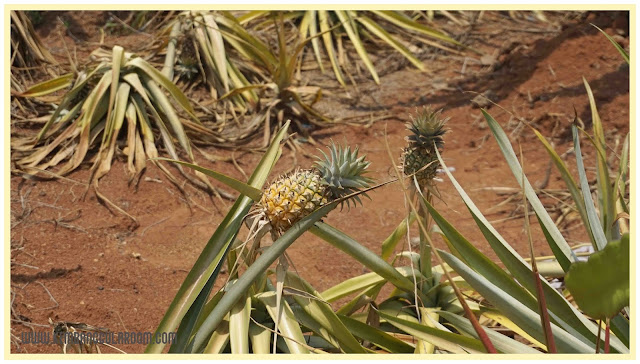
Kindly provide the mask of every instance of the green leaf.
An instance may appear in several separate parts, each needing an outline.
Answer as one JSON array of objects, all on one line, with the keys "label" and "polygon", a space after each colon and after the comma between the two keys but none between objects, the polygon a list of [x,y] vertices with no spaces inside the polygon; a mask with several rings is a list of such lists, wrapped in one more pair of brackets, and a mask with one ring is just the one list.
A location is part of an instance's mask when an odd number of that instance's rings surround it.
[{"label": "green leaf", "polygon": [[[456,257],[444,251],[439,251],[442,258],[479,293],[508,318],[540,342],[544,342],[544,333],[541,324],[540,318],[538,313],[528,308],[487,279],[479,275]],[[595,345],[592,346],[585,343],[556,325],[552,323],[552,331],[557,344],[558,352],[563,353],[592,353],[595,349]]]},{"label": "green leaf", "polygon": [[593,26],[597,29],[603,34],[604,34],[607,39],[611,42],[621,55],[628,65],[630,62],[629,54],[610,36],[604,31],[595,25],[591,24]]},{"label": "green leaf", "polygon": [[310,317],[314,321],[321,325],[330,335],[336,339],[339,344],[339,348],[346,353],[366,353],[366,351],[344,325],[342,321],[338,318],[329,304],[324,301],[320,294],[309,284],[297,275],[288,271],[286,273],[285,284],[289,287],[305,292],[317,299],[305,297],[298,295],[291,295],[297,303]]},{"label": "green leaf", "polygon": [[[507,336],[485,327],[482,327],[498,351],[509,354],[539,354],[539,351],[528,346]],[[477,334],[469,320],[453,313],[444,311],[438,311],[443,318],[448,321],[459,330],[477,339]]]},{"label": "green leaf", "polygon": [[401,330],[421,340],[429,342],[438,347],[454,353],[465,353],[465,350],[474,353],[487,353],[482,343],[478,340],[424,325],[396,317],[385,310],[378,311],[381,318],[385,319],[391,324]]},{"label": "green leaf", "polygon": [[601,225],[591,196],[591,192],[586,175],[581,150],[577,127],[574,123],[572,126],[572,131],[575,155],[576,155],[576,160],[583,200],[587,215],[587,220],[582,222],[589,228],[596,243],[596,251],[602,250],[608,243]]},{"label": "green leaf", "polygon": [[[438,153],[439,160],[444,170],[463,200],[488,243],[505,266],[517,281],[533,294],[536,290],[530,265],[524,260],[494,228],[484,216],[448,170],[446,164]],[[551,311],[552,320],[566,330],[586,343],[596,343],[598,327],[582,314],[545,280],[542,280],[543,287],[548,306]],[[620,353],[629,351],[622,342],[615,337],[611,337],[611,347]],[[538,307],[534,302],[527,303],[527,307]],[[582,201],[579,190],[577,190],[579,201]],[[487,279],[496,279],[486,275]]]},{"label": "green leaf", "polygon": [[415,221],[416,217],[415,213],[411,212],[408,218],[404,219],[398,226],[391,234],[391,235],[384,240],[382,244],[381,254],[381,258],[385,260],[389,259],[393,253],[397,245],[401,238],[405,236],[409,226]]},{"label": "green leaf", "polygon": [[239,192],[244,195],[248,196],[254,201],[259,201],[263,192],[247,184],[225,175],[214,171],[191,163],[165,158],[158,158],[154,158],[154,160],[161,160],[183,165],[193,169],[201,172],[209,176],[214,178]]},{"label": "green leaf", "polygon": [[[347,296],[353,293],[387,281],[387,280],[375,272],[372,272],[348,279],[322,292],[322,297],[328,302],[333,302],[339,299]],[[403,276],[412,279],[412,275],[416,273],[418,281],[423,278],[417,270],[413,270],[409,267],[396,267],[395,269]]]},{"label": "green leaf", "polygon": [[482,112],[510,168],[516,179],[521,186],[525,190],[525,194],[535,212],[548,243],[559,263],[566,272],[569,268],[571,262],[575,261],[575,255],[566,241],[538,198],[533,188],[525,176],[523,185],[523,172],[516,155],[507,136],[495,119],[482,108]]},{"label": "green leaf", "polygon": [[413,353],[414,349],[412,346],[404,342],[375,327],[373,327],[350,317],[342,315],[337,315],[350,332],[355,336],[372,343],[390,353]]},{"label": "green leaf", "polygon": [[614,317],[623,307],[629,305],[630,293],[630,257],[629,234],[624,234],[621,240],[609,242],[604,249],[591,255],[587,262],[577,262],[572,265],[565,279],[566,285],[581,310],[594,319],[602,319]]},{"label": "green leaf", "polygon": [[616,216],[614,215],[615,207],[615,197],[612,184],[609,175],[610,171],[607,161],[605,137],[602,124],[591,88],[583,76],[583,81],[588,97],[592,116],[593,136],[593,143],[597,151],[596,160],[598,200],[600,215],[600,221],[606,237],[607,241],[620,239],[619,232],[615,220]]},{"label": "green leaf", "polygon": [[[388,263],[359,243],[339,230],[324,223],[318,223],[310,229],[310,232],[326,241],[335,247],[343,251],[374,272],[383,277],[396,287],[412,294],[414,293],[414,285],[412,280],[404,276]],[[418,291],[419,298],[428,303],[429,301],[422,291]]]},{"label": "green leaf", "polygon": [[[578,211],[581,217],[582,221],[588,221],[587,212],[585,208],[584,200],[577,183],[569,171],[565,163],[541,133],[537,130],[533,129],[534,132],[543,145],[559,172],[566,186],[570,193]],[[590,229],[587,229],[590,240],[595,250],[597,247],[596,242]]]},{"label": "green leaf", "polygon": [[[302,331],[287,301],[283,300],[281,303],[281,312],[278,322],[278,331],[279,335],[283,336],[290,353],[295,354],[308,354],[309,350],[303,345],[305,341]],[[272,291],[268,291],[255,295],[266,307],[269,314],[275,323],[277,315],[276,296],[276,292]]]}]

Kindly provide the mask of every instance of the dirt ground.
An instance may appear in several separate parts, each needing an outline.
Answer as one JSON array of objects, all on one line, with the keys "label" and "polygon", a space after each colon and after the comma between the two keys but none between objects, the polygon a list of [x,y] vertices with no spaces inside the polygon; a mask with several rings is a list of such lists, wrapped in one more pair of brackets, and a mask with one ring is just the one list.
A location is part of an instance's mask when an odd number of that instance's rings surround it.
[{"label": "dirt ground", "polygon": [[[358,146],[371,162],[371,176],[380,182],[393,178],[392,165],[385,146],[385,134],[395,158],[399,156],[407,132],[405,125],[414,109],[429,104],[442,109],[451,130],[445,137],[444,159],[458,181],[506,239],[522,256],[529,257],[519,198],[512,199],[499,188],[518,186],[478,109],[478,93],[485,93],[496,105],[480,101],[509,134],[515,147],[522,146],[527,177],[536,186],[552,192],[564,186],[537,138],[525,123],[538,128],[562,154],[572,148],[570,127],[575,110],[588,128],[592,117],[582,79],[586,79],[592,87],[609,144],[618,152],[629,129],[629,68],[606,38],[588,23],[594,23],[628,48],[629,30],[628,13],[547,13],[548,23],[525,18],[513,19],[503,12],[490,12],[470,30],[440,19],[442,26],[457,30],[467,44],[489,55],[484,57],[468,52],[461,56],[432,51],[421,55],[431,72],[420,73],[409,65],[388,69],[378,66],[382,75],[380,87],[370,81],[359,84],[348,99],[331,75],[309,74],[302,77],[318,77],[332,91],[315,107],[333,118],[387,111],[394,116],[365,126],[340,125],[316,131],[313,136],[321,147],[332,139]],[[12,335],[19,339],[22,332],[50,330],[47,319],[85,323],[118,331],[153,332],[191,267],[232,202],[222,203],[188,184],[185,190],[200,207],[189,208],[181,194],[156,167],[149,167],[136,190],[127,185],[126,163],[116,160],[110,173],[100,181],[101,192],[141,223],[132,231],[128,220],[100,205],[91,191],[83,201],[88,166],[55,181],[31,181],[14,174],[11,178],[11,279]],[[353,237],[374,252],[380,252],[382,242],[406,215],[401,189],[395,183],[369,193],[371,199],[348,211],[334,211],[324,220]],[[321,291],[368,270],[347,255],[310,234],[305,234],[287,250],[296,271]],[[75,46],[78,59],[96,49],[107,13],[52,12],[36,30],[53,55],[61,62],[68,62],[64,46]],[[435,205],[478,249],[495,258],[448,179],[442,174],[443,182],[437,184],[443,198]],[[141,34],[116,35],[106,34],[104,42],[107,49],[118,43],[134,49],[148,40]],[[241,179],[246,179],[232,163],[210,162],[195,153],[199,164]],[[59,352],[56,346],[25,344],[12,339],[11,352],[32,353]],[[570,245],[586,242],[582,226],[571,220],[562,225]],[[235,153],[240,167],[249,175],[261,156],[254,153]],[[533,219],[535,255],[552,254]],[[287,149],[273,171],[273,177],[291,167],[292,155]],[[593,149],[583,143],[587,166],[593,166]],[[127,353],[142,353],[144,345],[120,346]],[[228,157],[233,151],[205,147],[206,152]],[[297,165],[309,167],[313,159],[297,154]],[[543,199],[549,209],[558,207],[558,201],[548,197]],[[572,153],[563,154],[569,166],[576,162]],[[14,126],[11,133],[37,132]],[[304,145],[305,152],[316,154],[316,146]],[[63,29],[57,17],[67,19],[68,29]]]}]

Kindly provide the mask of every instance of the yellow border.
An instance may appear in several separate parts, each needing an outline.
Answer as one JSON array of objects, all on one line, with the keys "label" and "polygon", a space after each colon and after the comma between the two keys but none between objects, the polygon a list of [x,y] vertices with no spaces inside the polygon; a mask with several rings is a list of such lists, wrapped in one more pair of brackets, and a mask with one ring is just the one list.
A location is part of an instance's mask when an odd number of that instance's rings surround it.
[{"label": "yellow border", "polygon": [[229,4],[191,5],[160,4],[156,5],[144,4],[119,5],[53,4],[37,5],[27,4],[8,4],[4,6],[5,53],[5,107],[4,138],[5,184],[5,247],[4,251],[5,275],[4,305],[5,319],[4,326],[5,340],[4,347],[5,359],[34,360],[85,360],[89,359],[120,360],[125,359],[180,360],[254,360],[258,359],[279,360],[424,360],[432,359],[443,360],[587,360],[631,360],[636,358],[636,319],[630,321],[630,354],[610,354],[606,356],[590,354],[512,354],[492,355],[482,354],[462,355],[458,354],[438,355],[402,354],[368,355],[347,354],[337,355],[260,355],[256,354],[242,355],[168,354],[99,354],[77,355],[51,354],[20,354],[10,353],[10,309],[8,305],[10,294],[10,174],[10,78],[6,76],[10,75],[10,10],[186,10],[208,9],[225,10],[312,10],[316,9],[393,10],[414,10],[423,9],[427,6],[434,10],[547,10],[551,11],[570,10],[592,10],[597,11],[616,10],[629,11],[630,53],[630,147],[630,204],[631,258],[631,297],[630,304],[632,315],[636,315],[636,250],[633,238],[635,234],[636,188],[635,184],[636,130],[635,122],[636,78],[636,8],[635,4],[588,4],[584,5],[572,4],[471,4],[465,5],[457,4],[447,5],[395,4],[391,5],[371,4],[344,4],[340,5],[310,4],[305,5],[279,4],[233,5]]}]

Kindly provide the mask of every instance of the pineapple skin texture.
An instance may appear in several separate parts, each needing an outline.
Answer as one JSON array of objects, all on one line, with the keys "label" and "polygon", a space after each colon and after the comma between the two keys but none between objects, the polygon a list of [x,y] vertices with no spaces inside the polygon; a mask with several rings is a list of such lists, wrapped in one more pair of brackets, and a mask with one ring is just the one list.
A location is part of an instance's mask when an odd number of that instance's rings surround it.
[{"label": "pineapple skin texture", "polygon": [[414,173],[430,163],[430,165],[419,172],[415,174],[415,176],[420,186],[426,186],[435,177],[440,164],[435,153],[430,152],[428,149],[420,148],[405,148],[403,155],[403,170],[405,174],[410,175]]},{"label": "pineapple skin texture", "polygon": [[327,203],[330,192],[319,173],[313,170],[297,171],[290,175],[281,177],[274,182],[264,191],[260,202],[260,206],[271,225],[273,229],[279,233],[282,233],[289,229],[292,225],[308,215],[319,207]]}]

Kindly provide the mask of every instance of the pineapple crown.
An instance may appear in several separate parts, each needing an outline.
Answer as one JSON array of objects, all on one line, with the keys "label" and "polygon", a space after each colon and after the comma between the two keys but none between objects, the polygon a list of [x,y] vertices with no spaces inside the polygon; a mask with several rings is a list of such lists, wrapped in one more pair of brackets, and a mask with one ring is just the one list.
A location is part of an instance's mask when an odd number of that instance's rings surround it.
[{"label": "pineapple crown", "polygon": [[441,115],[442,110],[433,111],[429,105],[421,110],[416,110],[416,117],[411,116],[411,122],[408,126],[408,128],[412,133],[408,138],[409,143],[411,148],[432,148],[434,143],[438,149],[442,148],[444,144],[444,141],[442,137],[447,131],[444,127],[449,118],[442,118]]},{"label": "pineapple crown", "polygon": [[[346,147],[338,146],[332,141],[329,147],[329,156],[322,150],[323,158],[319,158],[314,164],[321,174],[323,182],[328,186],[331,193],[331,198],[337,199],[358,191],[363,188],[368,188],[373,179],[363,176],[371,162],[365,160],[365,156],[358,157],[359,150],[357,146],[352,152],[351,147]],[[358,196],[353,196],[357,202],[361,202]],[[349,206],[349,199],[346,204]]]}]

